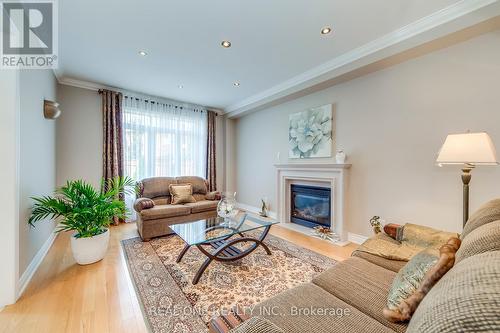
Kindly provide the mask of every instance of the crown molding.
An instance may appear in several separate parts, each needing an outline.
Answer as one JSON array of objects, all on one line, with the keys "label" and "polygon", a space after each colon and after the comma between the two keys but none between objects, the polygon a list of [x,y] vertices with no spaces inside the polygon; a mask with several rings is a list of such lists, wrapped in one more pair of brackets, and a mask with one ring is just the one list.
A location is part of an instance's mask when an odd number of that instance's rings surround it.
[{"label": "crown molding", "polygon": [[89,90],[97,91],[101,89],[112,89],[110,90],[119,89],[116,87],[112,87],[88,81],[76,79],[65,77],[58,77],[58,80],[59,84],[64,85],[81,88]]},{"label": "crown molding", "polygon": [[[61,77],[57,75],[55,70],[53,70],[59,84],[64,85],[85,89],[94,91],[98,91],[101,89],[105,89],[119,91],[126,91],[131,93],[135,93],[134,92],[124,89],[116,87],[103,85],[89,81],[82,80],[71,78],[65,77]],[[211,107],[204,107],[208,110],[216,112],[219,115],[223,115],[224,111],[220,109]],[[183,104],[181,103],[192,104],[190,103],[184,102],[170,99],[169,100],[173,102]],[[165,97],[157,96],[153,96],[147,95],[151,97],[156,97],[162,99]],[[142,93],[136,93],[142,95]]]},{"label": "crown molding", "polygon": [[[432,36],[426,36],[426,39],[431,40],[467,27],[498,15],[500,15],[500,9],[497,5],[493,10],[478,13],[476,12],[498,2],[500,0],[462,0],[454,4],[405,26],[335,58],[327,62],[264,91],[225,108],[225,112],[230,118],[237,117],[284,97],[295,93],[359,68],[368,64],[360,62],[365,59],[372,62],[379,59],[372,59],[379,53],[384,53],[379,56],[384,58],[418,45],[423,42],[421,36],[432,30],[475,13],[473,18],[467,19],[462,23],[458,22],[453,27],[453,31],[438,32]],[[397,50],[396,46],[403,43],[407,44]],[[415,38],[414,43],[406,43]]]}]

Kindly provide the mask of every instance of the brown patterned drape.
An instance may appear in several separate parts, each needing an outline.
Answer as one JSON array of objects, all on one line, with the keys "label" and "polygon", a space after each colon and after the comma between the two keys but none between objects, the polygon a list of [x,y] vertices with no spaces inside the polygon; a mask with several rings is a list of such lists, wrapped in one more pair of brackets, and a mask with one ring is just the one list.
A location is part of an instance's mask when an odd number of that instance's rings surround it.
[{"label": "brown patterned drape", "polygon": [[[100,90],[102,98],[103,124],[103,178],[106,180],[118,177],[123,177],[124,173],[123,163],[122,130],[122,103],[123,97],[122,93],[106,90]],[[114,225],[118,224],[120,221],[115,218]]]},{"label": "brown patterned drape", "polygon": [[216,121],[217,113],[212,111],[207,111],[208,122],[207,139],[207,156],[206,177],[209,183],[209,191],[216,191],[217,187],[216,178]]}]

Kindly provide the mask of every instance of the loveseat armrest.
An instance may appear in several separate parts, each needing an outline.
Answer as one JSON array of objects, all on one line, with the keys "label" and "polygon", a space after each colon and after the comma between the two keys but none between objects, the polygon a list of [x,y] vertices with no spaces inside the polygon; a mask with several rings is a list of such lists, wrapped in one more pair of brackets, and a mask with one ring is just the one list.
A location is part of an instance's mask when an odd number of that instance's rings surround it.
[{"label": "loveseat armrest", "polygon": [[134,208],[136,212],[140,213],[142,211],[146,209],[150,209],[154,207],[155,205],[154,201],[152,199],[146,198],[139,198],[135,201],[134,206]]},{"label": "loveseat armrest", "polygon": [[208,200],[213,201],[217,200],[221,200],[222,197],[220,192],[216,191],[211,191],[213,192],[209,192],[205,195],[205,199]]}]

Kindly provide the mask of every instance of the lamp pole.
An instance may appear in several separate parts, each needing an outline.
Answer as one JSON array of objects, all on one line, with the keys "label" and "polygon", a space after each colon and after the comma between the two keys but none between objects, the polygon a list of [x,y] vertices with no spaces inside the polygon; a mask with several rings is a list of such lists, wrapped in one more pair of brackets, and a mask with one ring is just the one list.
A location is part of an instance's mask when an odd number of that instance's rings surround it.
[{"label": "lamp pole", "polygon": [[463,224],[464,228],[468,220],[469,216],[469,185],[471,178],[471,171],[474,166],[467,163],[467,167],[462,168],[462,176],[461,176],[463,184]]}]

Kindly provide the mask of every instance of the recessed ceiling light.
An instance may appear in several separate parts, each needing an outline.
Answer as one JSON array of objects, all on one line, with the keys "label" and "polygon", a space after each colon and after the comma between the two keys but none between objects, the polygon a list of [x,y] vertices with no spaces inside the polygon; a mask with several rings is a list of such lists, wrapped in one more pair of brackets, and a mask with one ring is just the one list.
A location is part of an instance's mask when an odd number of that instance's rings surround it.
[{"label": "recessed ceiling light", "polygon": [[178,85],[179,90],[180,89],[184,88],[184,86],[182,85]]},{"label": "recessed ceiling light", "polygon": [[235,82],[232,84],[236,87],[239,87],[240,85],[240,83],[239,82]]},{"label": "recessed ceiling light", "polygon": [[231,46],[231,42],[226,40],[225,40],[221,42],[221,45],[225,48],[230,48]]},{"label": "recessed ceiling light", "polygon": [[147,52],[143,50],[141,50],[140,52],[139,50],[139,55],[143,56],[147,56]]},{"label": "recessed ceiling light", "polygon": [[321,34],[326,35],[331,33],[332,29],[329,27],[325,27],[321,30]]}]

